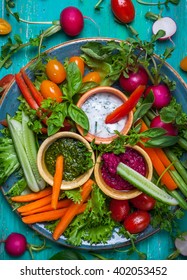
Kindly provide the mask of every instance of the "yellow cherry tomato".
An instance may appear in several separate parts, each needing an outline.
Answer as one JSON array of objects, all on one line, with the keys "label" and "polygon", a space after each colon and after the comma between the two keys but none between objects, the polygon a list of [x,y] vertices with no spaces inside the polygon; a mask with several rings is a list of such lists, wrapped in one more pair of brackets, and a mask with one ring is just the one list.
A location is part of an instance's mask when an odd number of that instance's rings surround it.
[{"label": "yellow cherry tomato", "polygon": [[66,78],[66,73],[65,68],[61,62],[55,59],[51,59],[46,65],[46,73],[49,79],[50,80],[55,83],[58,84],[62,83]]},{"label": "yellow cherry tomato", "polygon": [[74,56],[69,59],[70,64],[71,62],[75,62],[77,65],[83,77],[84,73],[84,66],[85,68],[84,62],[82,58],[78,56]]},{"label": "yellow cherry tomato", "polygon": [[0,35],[6,35],[10,33],[12,29],[11,25],[5,20],[1,18],[0,19]]},{"label": "yellow cherry tomato", "polygon": [[62,103],[62,92],[58,85],[53,82],[49,80],[43,80],[40,86],[40,91],[42,95],[45,99],[50,98],[54,100],[55,100],[60,103],[61,101]]},{"label": "yellow cherry tomato", "polygon": [[183,58],[180,62],[180,67],[183,71],[187,71],[187,56]]},{"label": "yellow cherry tomato", "polygon": [[91,72],[90,72],[83,77],[83,82],[94,82],[99,84],[101,82],[101,78],[99,73],[95,71]]}]

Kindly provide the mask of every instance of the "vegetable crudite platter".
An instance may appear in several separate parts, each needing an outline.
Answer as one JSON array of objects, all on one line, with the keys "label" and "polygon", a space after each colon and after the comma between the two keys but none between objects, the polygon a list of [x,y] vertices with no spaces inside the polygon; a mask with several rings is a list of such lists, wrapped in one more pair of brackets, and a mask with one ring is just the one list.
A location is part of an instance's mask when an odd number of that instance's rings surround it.
[{"label": "vegetable crudite platter", "polygon": [[[93,38],[73,40],[50,49],[21,69],[4,93],[1,99],[0,112],[1,128],[0,149],[1,161],[0,166],[1,172],[0,179],[4,196],[11,208],[13,216],[17,214],[24,223],[45,237],[64,246],[92,250],[119,248],[142,240],[159,231],[164,219],[172,222],[178,210],[187,211],[187,173],[184,165],[187,147],[187,139],[186,132],[187,116],[185,109],[187,102],[187,90],[186,85],[174,69],[167,64],[166,60],[173,51],[168,49],[161,57],[154,54],[154,44],[159,37],[163,36],[162,31],[152,38],[151,42],[143,42],[130,38],[125,41],[109,38]],[[78,181],[79,177],[86,179]],[[110,193],[116,193],[115,197]]]}]

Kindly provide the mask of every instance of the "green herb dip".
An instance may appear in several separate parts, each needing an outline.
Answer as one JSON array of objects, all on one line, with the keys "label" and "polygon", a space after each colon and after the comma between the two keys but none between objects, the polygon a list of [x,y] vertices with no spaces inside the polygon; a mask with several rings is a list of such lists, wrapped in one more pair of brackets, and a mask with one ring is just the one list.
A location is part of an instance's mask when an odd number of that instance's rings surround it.
[{"label": "green herb dip", "polygon": [[75,179],[84,173],[88,170],[93,166],[92,154],[82,142],[76,139],[72,138],[60,138],[50,145],[45,154],[45,160],[46,166],[51,175],[54,175],[55,169],[56,159],[59,154],[62,154],[64,158],[64,163],[63,180],[67,181],[71,181]]}]

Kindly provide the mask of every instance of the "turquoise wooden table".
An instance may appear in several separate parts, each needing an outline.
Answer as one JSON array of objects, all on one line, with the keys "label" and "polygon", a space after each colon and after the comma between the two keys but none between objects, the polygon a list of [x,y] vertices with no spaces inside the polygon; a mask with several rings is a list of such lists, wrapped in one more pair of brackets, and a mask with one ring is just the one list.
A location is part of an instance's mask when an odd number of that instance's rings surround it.
[{"label": "turquoise wooden table", "polygon": [[[102,1],[100,10],[95,10],[94,7],[98,0],[89,1],[87,0],[70,0],[66,1],[56,0],[29,0],[21,1],[17,0],[15,3],[16,5],[13,11],[18,12],[21,18],[32,21],[50,21],[58,19],[60,11],[67,6],[73,5],[79,8],[85,16],[91,17],[97,24],[100,28],[100,34],[98,34],[98,30],[93,22],[85,19],[85,25],[83,30],[77,38],[99,37],[97,36],[121,39],[125,39],[130,35],[126,27],[115,22],[111,9],[109,0]],[[179,5],[173,5],[169,3],[168,8],[162,6],[163,10],[162,14],[169,16],[175,19],[178,28],[176,34],[169,40],[157,43],[157,53],[162,52],[168,46],[176,46],[172,56],[168,61],[173,68],[179,73],[185,82],[187,81],[187,73],[180,70],[179,63],[182,58],[187,55],[187,39],[186,35],[187,13],[187,1],[181,0]],[[29,243],[40,244],[40,239],[36,236],[35,232],[21,222],[17,215],[13,213],[7,202],[0,192],[0,239],[5,238],[10,232],[19,232],[24,234],[27,238]],[[164,260],[174,250],[174,245],[172,237],[166,231],[160,231],[136,245],[139,250],[147,254],[147,260]],[[0,7],[0,18],[4,18],[9,21],[12,26],[12,34],[0,37],[0,45],[2,46],[7,40],[8,36],[13,37],[14,34],[19,34],[24,42],[27,42],[31,37],[35,37],[43,30],[47,28],[45,25],[31,25],[23,23],[19,23],[12,17],[8,17],[5,8],[5,1],[1,0]],[[145,13],[148,11],[158,14],[160,11],[157,6],[142,5],[133,0],[136,12],[136,17],[132,24],[135,30],[139,33],[139,37],[143,40],[150,40],[152,33],[152,21],[145,19]],[[0,79],[5,75],[11,73],[15,74],[23,66],[31,60],[36,54],[37,50],[33,48],[26,48],[13,56],[13,64],[9,69],[0,69]],[[47,240],[48,249],[34,254],[35,260],[47,260],[54,254],[62,250],[67,249],[51,241]],[[121,259],[138,259],[137,254],[129,255],[124,252],[127,248],[121,248],[119,251],[113,250],[99,252],[103,257],[116,260]],[[56,45],[74,39],[67,36],[61,31],[45,40],[45,45],[47,49]],[[182,231],[187,231],[187,212],[182,220],[179,221],[179,226]],[[6,254],[2,245],[0,245],[0,260],[10,260],[12,258]],[[88,260],[95,258],[87,252],[80,251]],[[20,259],[30,259],[30,255],[27,251]],[[179,259],[187,259],[183,257],[179,257]],[[157,2],[157,0],[151,1],[148,2]]]}]

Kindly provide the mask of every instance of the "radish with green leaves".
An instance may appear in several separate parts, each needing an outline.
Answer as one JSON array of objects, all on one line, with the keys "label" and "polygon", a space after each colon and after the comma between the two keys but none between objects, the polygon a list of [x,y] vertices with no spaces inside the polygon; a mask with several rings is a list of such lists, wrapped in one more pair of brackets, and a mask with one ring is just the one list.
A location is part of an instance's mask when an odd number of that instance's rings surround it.
[{"label": "radish with green leaves", "polygon": [[8,236],[5,240],[1,240],[0,243],[4,243],[4,247],[7,254],[14,257],[18,257],[23,255],[27,250],[30,252],[30,253],[33,260],[33,256],[32,251],[40,251],[46,248],[45,241],[45,239],[42,245],[33,245],[28,243],[26,238],[23,234],[15,232],[10,233]]}]

